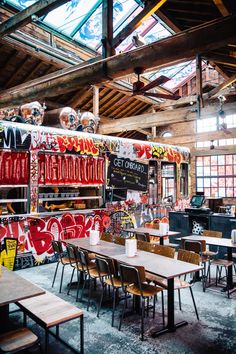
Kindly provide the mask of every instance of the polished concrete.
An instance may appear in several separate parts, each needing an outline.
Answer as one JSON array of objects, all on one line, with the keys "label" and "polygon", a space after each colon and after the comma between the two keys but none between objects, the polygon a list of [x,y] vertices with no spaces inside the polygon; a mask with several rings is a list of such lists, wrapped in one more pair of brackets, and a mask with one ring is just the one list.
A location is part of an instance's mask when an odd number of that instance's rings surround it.
[{"label": "polished concrete", "polygon": [[[118,305],[115,317],[115,326],[111,328],[111,302],[106,302],[101,311],[100,318],[96,318],[96,297],[99,296],[101,288],[98,286],[96,291],[93,295],[93,301],[90,310],[86,311],[87,304],[85,296],[83,303],[75,301],[75,289],[71,289],[71,294],[67,297],[67,284],[69,281],[71,270],[70,266],[66,266],[62,293],[58,294],[59,286],[59,275],[56,281],[54,288],[50,288],[56,263],[30,268],[17,271],[18,274],[83,309],[85,314],[85,354],[150,354],[159,353],[163,354],[182,353],[190,354],[195,353],[210,353],[214,354],[219,353],[236,353],[236,291],[231,299],[227,299],[226,294],[209,290],[203,293],[201,283],[195,283],[193,289],[201,321],[197,321],[189,291],[188,289],[182,290],[182,312],[178,307],[178,299],[176,295],[176,321],[187,320],[189,324],[180,328],[174,333],[169,333],[154,339],[149,335],[154,328],[161,328],[161,302],[158,300],[156,316],[154,320],[150,317],[145,319],[145,341],[141,342],[139,338],[140,324],[140,319],[138,315],[127,316],[124,321],[121,331],[118,331],[119,316],[121,312],[122,302]],[[70,344],[75,347],[79,347],[79,321],[75,320],[61,325],[61,336],[68,339]],[[54,337],[50,337],[49,354],[68,354],[73,352],[66,348],[55,340]],[[42,343],[43,343],[44,333],[32,320],[28,320],[29,327],[39,334]],[[19,314],[13,314],[12,316],[14,321],[22,320]]]}]

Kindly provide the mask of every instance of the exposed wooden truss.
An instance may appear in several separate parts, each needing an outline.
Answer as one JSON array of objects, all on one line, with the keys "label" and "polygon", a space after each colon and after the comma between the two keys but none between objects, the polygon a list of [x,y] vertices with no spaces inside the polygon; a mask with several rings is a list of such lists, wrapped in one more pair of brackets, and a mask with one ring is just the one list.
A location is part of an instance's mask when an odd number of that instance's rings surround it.
[{"label": "exposed wooden truss", "polygon": [[[0,24],[0,35],[3,36],[10,33],[14,32],[17,29],[29,23],[33,20],[37,20],[37,17],[39,17],[46,14],[51,11],[57,7],[71,0],[38,0],[32,5],[26,8],[10,18],[4,22]],[[33,19],[33,16],[37,16],[35,17]]]},{"label": "exposed wooden truss", "polygon": [[89,83],[94,84],[115,79],[131,73],[135,67],[140,66],[148,68],[165,67],[188,59],[192,59],[196,54],[220,47],[236,40],[236,15],[235,15],[212,21],[202,26],[198,26],[170,37],[139,48],[128,53],[123,53],[87,66],[77,68],[75,64],[74,68],[69,68],[40,79],[40,80],[21,85],[10,90],[1,93],[1,98],[0,107],[4,107],[12,103],[19,103],[23,101],[27,98],[28,100],[42,98],[42,95],[46,97],[52,97],[59,94],[72,91]]},{"label": "exposed wooden truss", "polygon": [[[191,106],[184,108],[179,108],[174,110],[168,110],[164,112],[149,113],[137,116],[133,116],[125,118],[113,120],[111,123],[101,124],[98,131],[102,134],[110,134],[119,132],[140,129],[138,128],[144,129],[156,126],[157,127],[188,121],[196,120],[196,112],[192,111]],[[201,117],[213,115],[218,111],[218,105],[214,105],[205,107],[201,111]],[[236,103],[224,104],[224,111],[233,113],[236,108]]]}]

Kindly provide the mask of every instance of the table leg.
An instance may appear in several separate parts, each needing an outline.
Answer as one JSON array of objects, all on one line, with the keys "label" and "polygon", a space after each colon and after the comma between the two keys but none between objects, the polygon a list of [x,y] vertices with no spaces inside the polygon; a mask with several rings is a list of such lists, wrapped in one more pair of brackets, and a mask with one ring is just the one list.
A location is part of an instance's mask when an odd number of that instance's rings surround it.
[{"label": "table leg", "polygon": [[[229,265],[228,270],[227,285],[228,289],[233,289],[233,270],[231,265],[230,267]],[[232,261],[232,248],[228,247],[227,250],[227,257],[228,261]]]},{"label": "table leg", "polygon": [[3,305],[5,306],[0,306],[0,333],[6,332],[9,328],[9,305]]},{"label": "table leg", "polygon": [[164,236],[163,236],[161,237],[160,238],[160,245],[164,245]]},{"label": "table leg", "polygon": [[168,296],[168,313],[167,317],[168,319],[167,326],[161,330],[153,332],[152,335],[154,338],[162,334],[169,332],[174,332],[177,328],[189,324],[185,321],[182,321],[176,324],[175,323],[174,301],[174,278],[170,279],[168,279],[168,290],[167,288]]}]

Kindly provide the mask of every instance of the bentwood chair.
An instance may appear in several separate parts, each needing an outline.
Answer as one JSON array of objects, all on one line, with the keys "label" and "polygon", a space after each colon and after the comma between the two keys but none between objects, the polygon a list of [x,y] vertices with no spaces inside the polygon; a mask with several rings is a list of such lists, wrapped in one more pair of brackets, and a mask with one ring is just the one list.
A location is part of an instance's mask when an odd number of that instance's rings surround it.
[{"label": "bentwood chair", "polygon": [[119,329],[120,331],[124,315],[127,302],[127,298],[128,294],[138,297],[141,301],[141,340],[144,341],[144,326],[145,304],[146,300],[148,300],[153,296],[153,319],[155,316],[155,308],[156,298],[158,293],[163,291],[163,288],[154,286],[149,284],[145,283],[146,279],[145,274],[145,268],[140,266],[141,267],[137,267],[129,266],[124,264],[120,264],[120,275],[122,284],[122,288],[125,294],[125,299],[122,314],[120,320]]},{"label": "bentwood chair", "polygon": [[29,348],[38,347],[38,350],[41,354],[41,349],[40,344],[38,338],[30,329],[26,328],[20,328],[15,330],[14,330],[4,333],[0,335],[0,352],[3,353],[16,353],[20,351],[23,353],[24,352]]},{"label": "bentwood chair", "polygon": [[116,306],[116,301],[118,298],[119,293],[119,289],[121,289],[122,285],[121,280],[116,271],[115,267],[114,262],[111,258],[99,256],[97,254],[96,259],[96,263],[99,276],[102,286],[102,292],[97,312],[97,317],[99,317],[100,311],[102,304],[106,287],[107,286],[112,287],[112,296],[113,300],[112,315],[112,328],[114,324],[114,317]]},{"label": "bentwood chair", "polygon": [[[202,236],[209,237],[222,238],[222,232],[218,231],[210,230],[203,230],[202,235]],[[215,257],[218,253],[218,249],[217,247],[217,251],[212,251],[209,249],[205,249],[207,250],[203,252],[204,257],[205,256],[207,256],[211,258]]]},{"label": "bentwood chair", "polygon": [[60,284],[59,293],[61,293],[63,280],[64,273],[64,269],[66,265],[70,265],[70,260],[68,256],[65,256],[63,249],[62,242],[63,241],[56,240],[58,241],[54,240],[52,242],[52,248],[54,252],[54,254],[57,259],[57,263],[52,283],[52,287],[54,287],[54,285],[58,269],[58,268],[61,263],[62,267],[61,277]]}]

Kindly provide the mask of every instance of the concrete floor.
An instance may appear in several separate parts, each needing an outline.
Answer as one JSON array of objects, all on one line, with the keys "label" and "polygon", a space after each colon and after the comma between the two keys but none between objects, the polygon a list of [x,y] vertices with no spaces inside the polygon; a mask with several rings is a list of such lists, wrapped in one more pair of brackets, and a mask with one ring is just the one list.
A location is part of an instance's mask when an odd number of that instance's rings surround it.
[{"label": "concrete floor", "polygon": [[[56,263],[25,269],[16,272],[21,276],[29,280],[61,297],[67,301],[74,304],[84,310],[85,316],[85,354],[150,354],[159,353],[163,354],[184,353],[188,354],[199,353],[236,353],[236,291],[230,300],[225,294],[208,290],[203,294],[201,283],[196,283],[193,288],[194,293],[201,321],[197,321],[189,291],[188,289],[182,290],[182,312],[178,308],[177,295],[176,298],[176,321],[186,320],[189,322],[188,326],[181,327],[174,333],[166,334],[154,339],[150,336],[150,332],[155,328],[161,328],[161,301],[157,305],[156,319],[146,318],[145,325],[145,342],[139,341],[140,319],[136,314],[125,318],[121,331],[117,329],[122,306],[118,305],[115,318],[115,326],[111,328],[111,304],[107,303],[102,309],[100,314],[100,318],[96,318],[96,306],[95,297],[89,312],[86,311],[87,301],[75,303],[75,289],[71,289],[71,293],[68,297],[66,293],[71,272],[71,268],[68,265],[65,270],[63,292],[59,295],[59,275],[53,289],[51,287],[51,283]],[[75,347],[79,347],[79,321],[75,320],[61,325],[61,334],[63,338],[68,338],[70,344]],[[49,354],[68,354],[73,352],[67,349],[52,337],[50,337]],[[43,344],[44,333],[32,320],[28,320],[28,324],[40,337]],[[21,319],[19,314],[14,314],[12,318],[16,321]],[[101,287],[97,287],[96,295],[93,296],[99,296]]]}]

